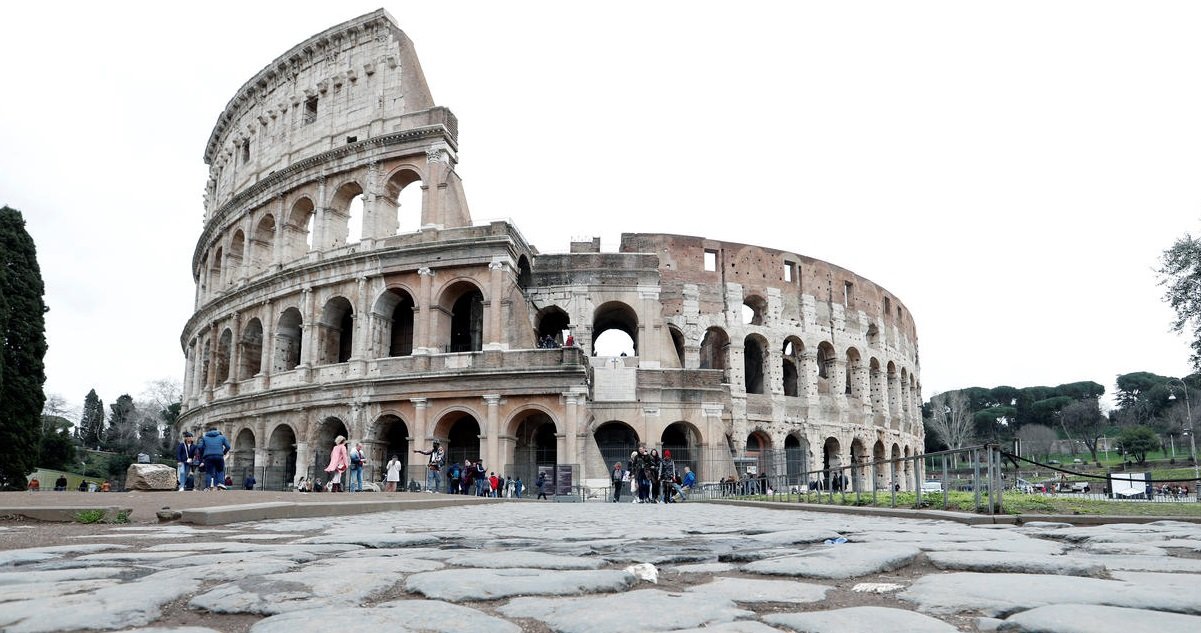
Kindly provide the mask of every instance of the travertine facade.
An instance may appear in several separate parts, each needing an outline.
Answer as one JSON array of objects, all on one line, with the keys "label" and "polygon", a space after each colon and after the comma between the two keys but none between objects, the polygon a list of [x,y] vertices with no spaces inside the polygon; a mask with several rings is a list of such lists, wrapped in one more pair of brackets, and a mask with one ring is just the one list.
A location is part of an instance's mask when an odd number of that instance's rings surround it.
[{"label": "travertine facade", "polygon": [[[234,444],[233,472],[255,466],[261,483],[279,487],[324,464],[336,434],[364,443],[375,466],[394,453],[408,458],[405,479],[423,480],[423,457],[412,452],[436,439],[448,442],[452,460],[482,457],[489,470],[530,477],[536,464],[575,464],[579,481],[604,480],[609,465],[640,441],[668,448],[710,481],[751,466],[781,474],[915,454],[922,447],[916,330],[910,314],[894,295],[845,269],[793,253],[677,235],[626,234],[617,253],[601,253],[597,242],[574,243],[567,254],[540,254],[506,221],[474,226],[455,166],[458,159],[457,123],[451,111],[433,104],[412,44],[382,9],[322,32],[282,55],[243,86],[218,119],[204,157],[211,170],[205,199],[206,221],[193,258],[197,306],[181,337],[187,361],[181,429],[217,424]],[[610,337],[625,340],[625,355],[605,356]],[[562,343],[570,332],[575,347],[539,348],[545,336]]]}]

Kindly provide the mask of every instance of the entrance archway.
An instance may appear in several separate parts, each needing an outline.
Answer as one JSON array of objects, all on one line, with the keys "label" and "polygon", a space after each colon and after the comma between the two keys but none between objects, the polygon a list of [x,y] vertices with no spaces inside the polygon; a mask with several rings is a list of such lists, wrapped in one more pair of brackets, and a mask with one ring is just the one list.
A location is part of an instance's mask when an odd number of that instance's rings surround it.
[{"label": "entrance archway", "polygon": [[785,466],[788,485],[805,485],[809,483],[806,473],[809,469],[807,464],[808,456],[808,444],[803,438],[799,438],[795,435],[790,435],[785,438]]},{"label": "entrance archway", "polygon": [[864,474],[867,450],[863,440],[859,438],[855,438],[852,442],[851,447],[851,475],[853,490],[857,491],[861,491],[865,490],[865,472]]},{"label": "entrance archway", "polygon": [[887,489],[889,477],[889,469],[888,464],[882,463],[887,459],[885,446],[882,440],[878,440],[873,447],[872,461],[877,462],[871,469],[875,473],[874,482],[874,489],[880,490]]},{"label": "entrance archway", "polygon": [[613,464],[620,461],[628,466],[631,453],[637,450],[639,439],[637,434],[632,427],[621,421],[610,421],[599,425],[594,433],[594,439],[606,466],[606,471],[612,468]]},{"label": "entrance archway", "polygon": [[296,436],[294,431],[288,424],[281,424],[271,432],[267,445],[267,458],[262,475],[259,479],[262,487],[269,490],[284,490],[294,483],[296,475]]},{"label": "entrance archway", "polygon": [[329,465],[331,453],[336,437],[340,435],[344,437],[348,437],[348,428],[342,420],[336,417],[331,416],[322,420],[318,425],[313,435],[312,448],[314,457],[313,462],[313,468],[310,473],[310,479],[317,478],[325,482],[329,475],[323,470]]},{"label": "entrance archway", "polygon": [[687,422],[679,421],[668,426],[662,433],[661,440],[663,450],[670,450],[678,473],[683,478],[683,467],[687,466],[700,477],[701,469],[700,433],[694,426]]},{"label": "entrance archway", "polygon": [[377,419],[374,426],[374,431],[370,437],[374,444],[368,457],[369,467],[374,464],[373,479],[381,479],[386,473],[386,465],[394,455],[401,462],[401,472],[398,489],[404,489],[409,477],[407,466],[411,450],[409,446],[409,432],[406,423],[400,417],[390,414],[386,414]]},{"label": "entrance archway", "polygon": [[[226,471],[233,478],[237,473],[243,478],[253,470],[254,464],[254,456],[256,445],[255,437],[253,431],[248,428],[244,428],[236,434],[230,455],[232,459],[227,460]],[[234,482],[240,484],[240,479]]]},{"label": "entrance archway", "polygon": [[827,489],[842,490],[845,486],[841,485],[844,479],[843,471],[837,470],[842,466],[840,452],[840,444],[836,438],[830,437],[824,442],[823,449],[823,475],[822,488]]},{"label": "entrance archway", "polygon": [[[447,464],[462,463],[469,459],[475,461],[481,459],[483,452],[480,439],[481,431],[481,425],[471,414],[463,412],[457,412],[448,415],[437,427],[446,429],[447,446],[446,450]],[[484,464],[490,470],[495,469],[496,465],[490,464]]]},{"label": "entrance archway", "polygon": [[534,410],[525,413],[514,422],[515,445],[512,464],[505,465],[505,473],[510,477],[520,477],[525,483],[536,480],[539,466],[555,466],[558,462],[556,428],[554,421],[545,412]]}]

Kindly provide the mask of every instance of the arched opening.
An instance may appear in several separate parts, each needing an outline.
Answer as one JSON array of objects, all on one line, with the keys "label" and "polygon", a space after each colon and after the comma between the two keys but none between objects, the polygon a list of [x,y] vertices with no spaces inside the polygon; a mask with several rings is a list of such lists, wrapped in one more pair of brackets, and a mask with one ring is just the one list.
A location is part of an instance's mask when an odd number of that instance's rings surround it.
[{"label": "arched opening", "polygon": [[678,475],[683,478],[683,468],[687,466],[700,477],[701,473],[701,453],[700,448],[701,440],[699,431],[692,425],[686,422],[680,421],[672,424],[665,428],[660,439],[663,450],[670,450]]},{"label": "arched opening", "polygon": [[[481,426],[473,416],[467,413],[458,412],[452,414],[439,423],[438,427],[447,429],[447,444],[446,448],[447,464],[462,463],[469,459],[476,461],[480,460],[484,452],[480,438],[481,432]],[[496,465],[486,464],[487,469],[495,469]]]},{"label": "arched opening", "polygon": [[801,386],[801,355],[803,348],[803,343],[797,337],[788,337],[785,341],[782,352],[783,388],[785,396],[797,397],[802,395]]},{"label": "arched opening", "polygon": [[210,278],[209,287],[213,292],[219,292],[224,288],[223,277],[223,270],[224,250],[221,246],[215,250],[209,274]]},{"label": "arched opening", "polygon": [[806,473],[808,469],[808,445],[804,438],[794,435],[790,435],[785,438],[785,465],[788,485],[803,485],[809,483],[806,479]]},{"label": "arched opening", "polygon": [[414,327],[414,312],[415,304],[409,293],[401,289],[389,288],[377,299],[373,308],[376,326],[374,350],[386,350],[386,356],[393,357],[411,355],[413,349]]},{"label": "arched opening", "polygon": [[[402,234],[418,232],[421,227],[424,192],[425,188],[418,173],[410,169],[404,169],[392,175],[386,184],[384,196],[377,198],[376,203],[383,209],[380,213],[382,221],[386,218],[387,224],[381,227],[382,231],[380,235]],[[392,208],[392,212],[388,213],[388,207]]]},{"label": "arched opening", "polygon": [[518,260],[517,266],[518,270],[517,282],[518,286],[524,289],[529,287],[532,283],[532,272],[529,259],[525,255],[521,255]]},{"label": "arched opening", "polygon": [[[917,456],[914,454],[909,446],[905,446],[903,450],[904,459],[903,472],[905,481],[910,482],[914,481],[914,467],[915,461],[909,458]],[[909,485],[905,485],[904,488],[908,489]]]},{"label": "arched opening", "polygon": [[318,352],[318,364],[330,364],[347,362],[352,355],[353,329],[353,309],[349,301],[343,297],[335,297],[326,302],[318,325],[319,329],[320,341]]},{"label": "arched opening", "polygon": [[674,326],[668,326],[668,330],[670,335],[675,353],[675,357],[676,363],[675,368],[683,368],[685,365],[685,338],[683,332]]},{"label": "arched opening", "polygon": [[870,347],[877,347],[879,344],[879,328],[874,322],[868,325],[867,334],[867,340]]},{"label": "arched opening", "polygon": [[597,308],[593,318],[593,349],[596,356],[637,356],[638,352],[637,330],[638,326],[638,318],[636,312],[629,306],[620,302],[608,302]]},{"label": "arched opening", "polygon": [[844,390],[845,395],[855,398],[862,398],[862,389],[860,380],[862,368],[861,356],[856,348],[849,348],[846,353],[846,366]]},{"label": "arched opening", "polygon": [[537,327],[537,346],[541,348],[547,346],[546,340],[553,341],[555,346],[562,346],[565,341],[565,332],[570,324],[570,319],[566,312],[557,306],[548,306],[541,309],[536,315]]},{"label": "arched opening", "polygon": [[238,380],[245,380],[253,377],[261,371],[263,343],[263,330],[261,322],[258,318],[252,318],[247,324],[243,331],[240,344]]},{"label": "arched opening", "polygon": [[302,318],[298,308],[290,307],[283,312],[277,325],[275,336],[275,348],[273,372],[291,371],[301,364],[302,333]]},{"label": "arched opening", "polygon": [[628,466],[631,454],[637,450],[639,442],[638,434],[626,423],[619,421],[609,421],[597,426],[593,436],[607,470],[612,468],[614,463],[619,462]]},{"label": "arched opening", "polygon": [[261,477],[257,477],[264,489],[279,490],[285,489],[295,481],[296,473],[296,438],[294,430],[288,424],[281,424],[274,429],[270,435],[267,446],[266,463]]},{"label": "arched opening", "polygon": [[407,425],[400,417],[390,414],[386,414],[379,417],[374,424],[374,432],[371,438],[374,442],[374,455],[369,457],[369,463],[375,466],[375,479],[380,479],[386,472],[386,465],[395,455],[401,464],[401,474],[398,489],[402,489],[412,476],[407,471],[407,465],[411,452]]},{"label": "arched opening", "polygon": [[766,349],[766,341],[760,335],[749,335],[744,341],[744,347],[745,389],[748,394],[765,394],[765,380],[767,356]]},{"label": "arched opening", "polygon": [[479,288],[470,282],[460,281],[447,288],[439,305],[450,314],[447,330],[443,331],[448,352],[473,352],[482,350],[483,340],[483,295]]},{"label": "arched opening", "polygon": [[340,186],[331,200],[329,207],[326,211],[328,240],[332,248],[358,243],[363,238],[363,221],[364,203],[362,186],[355,182],[349,182]]},{"label": "arched opening", "polygon": [[196,275],[198,281],[199,289],[197,301],[202,300],[206,295],[209,284],[209,276],[211,273],[209,266],[210,253],[206,252],[201,261],[200,266]]},{"label": "arched opening", "polygon": [[819,344],[817,352],[818,374],[819,379],[827,380],[832,376],[835,359],[835,352],[833,346],[828,342],[824,341]]},{"label": "arched opening", "polygon": [[229,378],[231,350],[232,346],[232,331],[226,328],[220,336],[215,359],[215,369],[216,373],[215,380],[218,384],[226,382]]},{"label": "arched opening", "polygon": [[827,490],[844,490],[846,486],[845,474],[840,470],[842,463],[840,452],[840,444],[836,438],[828,437],[823,444],[823,476],[822,487]]},{"label": "arched opening", "polygon": [[[769,468],[769,461],[771,449],[771,438],[762,431],[756,430],[747,435],[744,455],[746,462],[746,473],[770,475]],[[751,467],[753,465],[753,473]]]},{"label": "arched opening", "polygon": [[[314,452],[314,467],[310,474],[310,479],[315,477],[325,481],[329,475],[323,471],[330,463],[331,452],[337,436],[349,437],[348,427],[342,420],[336,417],[331,416],[323,419],[316,427],[311,447]],[[347,480],[343,478],[344,486]]]},{"label": "arched opening", "polygon": [[899,444],[894,443],[891,448],[891,459],[888,470],[890,481],[893,487],[898,490],[903,490],[908,489],[907,483],[903,477],[903,464],[900,460],[902,459],[902,453]]},{"label": "arched opening", "polygon": [[202,366],[202,371],[203,387],[207,388],[208,384],[208,380],[212,377],[212,362],[210,341],[206,339],[203,346],[203,350],[201,358]]},{"label": "arched opening", "polygon": [[516,426],[514,433],[515,441],[513,464],[505,466],[505,470],[510,477],[519,477],[525,482],[533,482],[537,476],[539,466],[554,466],[557,462],[557,440],[555,423],[545,412],[534,410],[524,414],[515,422]]},{"label": "arched opening", "polygon": [[248,428],[244,428],[235,436],[230,453],[231,460],[227,458],[226,471],[235,481],[235,485],[240,484],[243,479],[254,471],[254,458],[256,443],[253,431]]},{"label": "arched opening", "polygon": [[241,267],[243,263],[243,255],[245,251],[245,236],[242,230],[236,230],[231,240],[230,248],[227,254],[225,267],[228,272],[226,285],[231,286],[236,283],[241,271]]},{"label": "arched opening", "polygon": [[702,340],[700,351],[700,369],[712,369],[725,370],[728,365],[727,361],[730,342],[728,337],[722,328],[710,327],[706,332]]},{"label": "arched opening", "polygon": [[859,491],[865,490],[865,477],[864,473],[865,467],[864,465],[867,461],[867,450],[863,440],[859,438],[854,438],[851,444],[851,467],[852,490]]},{"label": "arched opening", "polygon": [[745,296],[741,312],[742,316],[742,321],[744,325],[764,325],[764,316],[767,310],[767,303],[763,298],[757,295]]},{"label": "arched opening", "polygon": [[871,468],[874,473],[874,489],[881,490],[886,489],[890,478],[888,466],[884,463],[887,458],[886,452],[886,448],[882,440],[878,440],[873,446],[872,461],[877,463]]},{"label": "arched opening", "polygon": [[268,270],[273,258],[273,251],[276,233],[276,223],[273,215],[267,214],[259,220],[253,233],[251,244],[251,261],[255,274],[259,274]]},{"label": "arched opening", "polygon": [[311,199],[303,196],[294,203],[289,213],[286,227],[288,256],[294,259],[305,256],[312,247],[313,233],[313,224],[315,207]]}]

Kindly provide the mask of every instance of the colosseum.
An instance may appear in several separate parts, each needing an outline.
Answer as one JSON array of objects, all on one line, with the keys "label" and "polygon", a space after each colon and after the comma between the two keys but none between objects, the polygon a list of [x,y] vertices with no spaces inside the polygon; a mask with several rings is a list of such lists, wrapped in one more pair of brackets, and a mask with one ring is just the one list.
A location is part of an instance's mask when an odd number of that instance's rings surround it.
[{"label": "colosseum", "polygon": [[[219,117],[206,147],[205,222],[192,259],[196,307],[180,338],[186,361],[183,410],[177,430],[219,427],[234,445],[229,469],[236,477],[253,469],[264,488],[285,488],[325,467],[335,435],[364,444],[372,480],[390,455],[406,461],[403,481],[424,482],[425,456],[413,452],[440,439],[452,461],[481,458],[489,470],[531,480],[539,468],[557,467],[577,486],[608,486],[608,467],[640,444],[669,449],[704,482],[762,472],[804,484],[805,472],[919,454],[924,446],[916,330],[912,315],[894,294],[844,268],[792,252],[680,235],[623,233],[617,253],[602,251],[599,239],[570,242],[569,253],[540,253],[511,222],[473,224],[457,166],[459,149],[456,117],[432,99],[412,42],[389,14],[381,9],[321,32],[283,54],[241,86]],[[905,474],[883,470],[854,480],[857,489],[914,484],[910,466]]]}]

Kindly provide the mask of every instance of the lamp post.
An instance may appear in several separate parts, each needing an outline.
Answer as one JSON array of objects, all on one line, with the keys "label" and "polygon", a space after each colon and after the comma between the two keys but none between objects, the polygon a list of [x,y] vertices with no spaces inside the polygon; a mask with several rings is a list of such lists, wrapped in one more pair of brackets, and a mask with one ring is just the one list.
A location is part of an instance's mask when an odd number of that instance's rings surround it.
[{"label": "lamp post", "polygon": [[[1183,389],[1184,399],[1186,407],[1186,414],[1188,425],[1185,430],[1188,432],[1190,441],[1190,454],[1193,462],[1195,478],[1194,485],[1194,490],[1201,482],[1201,465],[1198,464],[1195,442],[1195,437],[1190,401],[1188,393],[1188,387],[1179,377],[1170,379],[1179,382]],[[1173,390],[1170,394],[1169,399],[1175,399],[1175,394]]]}]

